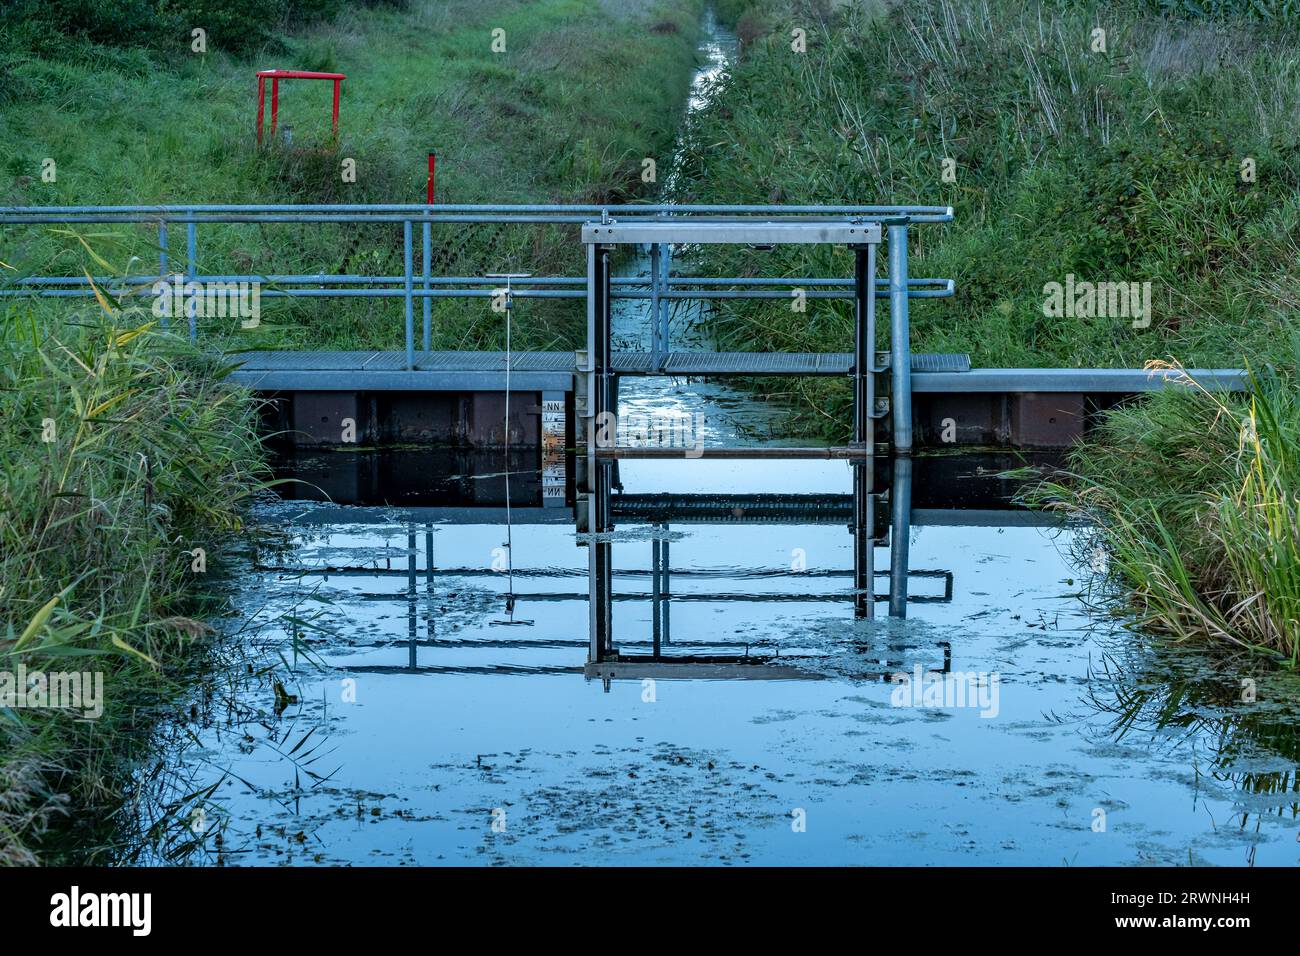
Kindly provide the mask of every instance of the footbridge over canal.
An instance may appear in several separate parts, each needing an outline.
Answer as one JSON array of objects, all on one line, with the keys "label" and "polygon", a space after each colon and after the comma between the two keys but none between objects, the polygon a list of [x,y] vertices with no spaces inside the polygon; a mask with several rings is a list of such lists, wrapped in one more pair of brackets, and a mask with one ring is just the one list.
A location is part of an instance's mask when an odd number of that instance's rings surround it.
[{"label": "footbridge over canal", "polygon": [[[1064,447],[1084,432],[1093,413],[1134,394],[1190,381],[1183,372],[1136,369],[973,369],[967,356],[912,353],[910,346],[909,302],[954,295],[951,279],[911,277],[907,255],[910,231],[951,221],[952,208],[929,206],[514,205],[510,206],[336,205],[302,206],[192,205],[0,209],[0,230],[57,226],[69,234],[149,229],[159,267],[126,275],[24,275],[0,289],[6,297],[84,298],[106,293],[123,302],[153,302],[160,321],[195,340],[218,331],[226,349],[238,331],[235,318],[208,315],[211,293],[251,290],[262,300],[397,299],[402,304],[401,349],[358,351],[247,351],[235,354],[235,381],[274,399],[275,427],[302,445],[419,441],[534,454],[545,506],[570,507],[589,553],[590,661],[594,667],[625,660],[613,644],[613,569],[608,532],[634,508],[653,511],[652,522],[732,520],[749,512],[770,521],[786,504],[742,496],[726,501],[673,499],[671,516],[664,501],[618,501],[618,460],[639,457],[839,457],[853,463],[853,493],[837,504],[854,537],[853,598],[857,617],[873,615],[876,547],[890,549],[890,613],[904,615],[907,603],[907,535],[888,531],[910,527],[911,453],[926,446],[993,445],[1028,448]],[[852,443],[838,448],[691,448],[625,444],[618,439],[619,381],[638,376],[699,377],[837,376],[853,381]],[[843,352],[787,354],[683,350],[673,328],[674,307],[731,299],[838,299],[851,303],[852,335]],[[277,234],[328,226],[357,232],[367,228],[400,232],[401,274],[203,270],[203,261],[244,262],[237,229]],[[569,228],[586,264],[581,275],[545,276],[503,271],[510,263],[484,262],[478,274],[446,275],[433,266],[477,230]],[[701,277],[691,272],[692,250],[719,244],[764,249],[782,245],[833,247],[817,261],[843,261],[843,275]],[[586,346],[569,351],[516,351],[511,348],[515,304],[528,299],[579,299],[586,308]],[[504,334],[504,351],[433,351],[433,303],[439,299],[488,299]],[[648,326],[649,344],[632,351],[616,347],[612,316],[631,302]],[[1241,389],[1246,376],[1236,369],[1193,372],[1197,383],[1210,389]],[[631,255],[643,256],[649,268],[630,274],[618,266]],[[887,346],[878,349],[877,313],[884,307]],[[183,231],[183,255],[172,240]]]},{"label": "footbridge over canal", "polygon": [[[72,236],[88,230],[118,242],[146,229],[159,268],[138,266],[128,275],[23,275],[0,288],[3,297],[92,298],[98,288],[124,302],[156,303],[160,283],[178,291],[176,314],[159,317],[194,339],[217,332],[230,347],[235,319],[205,314],[201,300],[236,289],[253,288],[264,306],[284,300],[401,300],[401,347],[386,351],[242,351],[232,356],[240,365],[233,378],[256,391],[282,397],[280,426],[303,444],[338,442],[343,417],[356,422],[358,441],[448,441],[476,447],[497,447],[507,439],[503,401],[507,387],[518,395],[508,431],[515,444],[542,447],[546,437],[574,442],[575,396],[597,359],[612,388],[629,376],[830,376],[854,378],[864,400],[855,412],[878,424],[872,436],[902,452],[933,445],[1066,446],[1087,427],[1091,413],[1128,396],[1185,380],[1181,372],[1128,369],[972,368],[967,356],[912,353],[909,340],[909,301],[953,296],[953,280],[910,276],[908,234],[917,226],[950,222],[953,210],[944,206],[648,205],[231,205],[0,207],[0,235],[19,246],[21,228],[59,227]],[[855,303],[855,338],[841,353],[682,352],[670,331],[675,309],[731,299],[794,301],[843,299]],[[516,300],[584,300],[588,309],[587,348],[575,351],[433,351],[432,304],[439,299],[488,299],[501,314]],[[585,276],[440,275],[448,251],[480,231],[569,228],[589,253]],[[244,246],[280,242],[270,253],[305,255],[293,234],[336,227],[339,243],[369,226],[400,232],[402,274],[205,270],[203,262],[247,262]],[[716,241],[765,248],[780,243],[834,245],[853,250],[853,274],[822,276],[699,276],[689,272],[691,247]],[[648,351],[616,351],[600,338],[599,309],[639,299],[649,327]],[[649,275],[620,274],[603,256],[632,246],[648,252]],[[1236,369],[1192,372],[1208,388],[1241,389],[1245,377]],[[888,302],[888,351],[875,351],[875,311],[878,297]],[[888,254],[882,271],[875,251],[883,241]]]}]

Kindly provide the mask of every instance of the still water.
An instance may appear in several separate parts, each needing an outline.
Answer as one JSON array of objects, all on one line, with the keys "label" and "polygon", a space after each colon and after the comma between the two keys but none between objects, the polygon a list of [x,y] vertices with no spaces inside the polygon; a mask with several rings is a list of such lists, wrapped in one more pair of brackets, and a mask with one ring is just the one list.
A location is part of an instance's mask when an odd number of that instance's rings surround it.
[{"label": "still water", "polygon": [[[1238,864],[1293,865],[1300,859],[1295,680],[1153,643],[1090,607],[1104,588],[1106,566],[1084,528],[1063,527],[1011,508],[1012,484],[989,476],[1008,463],[975,458],[915,462],[907,619],[854,620],[851,539],[843,521],[620,522],[614,534],[614,638],[621,652],[648,654],[658,628],[661,656],[760,661],[688,676],[588,678],[588,558],[567,509],[542,507],[535,456],[396,453],[319,456],[286,463],[305,484],[254,509],[261,531],[245,555],[211,670],[156,734],[114,853],[119,862],[296,865],[327,864]],[[619,478],[627,495],[851,492],[850,466],[839,461],[622,461]],[[704,443],[732,445],[772,431],[774,411],[733,389],[711,383],[641,379],[624,384],[619,410],[637,415],[700,414]],[[734,53],[734,40],[712,25],[690,104],[697,108]],[[644,347],[645,316],[626,300],[617,316],[617,348]],[[673,316],[674,343],[700,346],[694,314]],[[656,601],[654,553],[668,570]],[[507,470],[512,522],[504,525]]]},{"label": "still water", "polygon": [[[655,538],[670,541],[672,572],[663,654],[777,655],[774,678],[586,680],[581,673],[587,654],[587,562],[570,524],[549,521],[544,509],[514,509],[514,607],[507,611],[508,575],[497,569],[505,529],[497,520],[474,521],[459,492],[447,490],[454,509],[357,507],[294,501],[265,504],[259,517],[282,530],[261,547],[236,599],[224,669],[196,694],[194,712],[164,732],[137,823],[162,825],[132,849],[141,861],[198,863],[1021,864],[1294,864],[1297,860],[1296,717],[1285,678],[1259,673],[1257,702],[1240,702],[1239,670],[1222,671],[1190,651],[1175,655],[1088,615],[1079,594],[1094,575],[1083,529],[1035,526],[1014,512],[919,506],[911,534],[912,568],[915,574],[907,620],[854,621],[849,593],[850,537],[844,526],[798,524],[628,525],[615,532],[615,633],[621,651],[644,652],[651,640],[650,553]],[[628,491],[731,491],[754,475],[752,462],[637,463],[621,476]],[[840,462],[763,463],[762,488],[844,492],[850,469]],[[984,674],[987,693],[960,706],[900,692],[890,675]]]}]

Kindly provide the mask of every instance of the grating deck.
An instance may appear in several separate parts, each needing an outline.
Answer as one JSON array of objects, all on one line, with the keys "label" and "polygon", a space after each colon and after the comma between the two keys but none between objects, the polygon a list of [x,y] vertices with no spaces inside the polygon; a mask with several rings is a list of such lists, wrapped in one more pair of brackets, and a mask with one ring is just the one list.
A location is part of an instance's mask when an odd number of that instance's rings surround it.
[{"label": "grating deck", "polygon": [[[505,352],[416,352],[414,370],[407,370],[404,351],[264,351],[243,353],[236,358],[243,364],[233,375],[234,380],[250,388],[265,391],[500,391],[505,389]],[[570,352],[515,352],[511,358],[511,388],[518,391],[573,391],[574,354]]]},{"label": "grating deck", "polygon": [[[245,353],[239,357],[245,371],[295,370],[364,371],[406,371],[405,353],[393,351],[266,351]],[[446,351],[442,352],[416,352],[415,370],[424,372],[467,371],[497,372],[505,370],[505,352],[462,352]],[[572,352],[517,352],[512,354],[511,371],[541,371],[572,372],[575,358]]]},{"label": "grating deck", "polygon": [[[618,373],[633,375],[661,374],[678,375],[848,375],[854,358],[851,353],[670,352],[665,357],[661,368],[657,368],[652,355],[645,352],[615,352],[613,366]],[[240,354],[243,372],[266,371],[309,371],[406,372],[405,353],[386,351],[265,351]],[[505,352],[438,352],[416,352],[415,370],[421,372],[505,372]],[[511,372],[572,372],[575,366],[573,352],[514,352],[511,357]],[[969,357],[963,354],[917,354],[912,355],[912,370],[924,372],[964,372],[970,369]],[[887,363],[887,353],[880,354],[880,365]]]},{"label": "grating deck", "polygon": [[[631,375],[663,374],[676,375],[737,375],[746,376],[791,375],[849,375],[854,356],[850,353],[671,352],[666,355],[661,370],[656,369],[651,354],[642,352],[615,353],[613,364],[616,371]],[[912,370],[917,371],[936,371],[959,372],[968,371],[970,367],[968,355],[912,354]],[[888,356],[886,352],[877,359],[882,368],[887,362]]]}]

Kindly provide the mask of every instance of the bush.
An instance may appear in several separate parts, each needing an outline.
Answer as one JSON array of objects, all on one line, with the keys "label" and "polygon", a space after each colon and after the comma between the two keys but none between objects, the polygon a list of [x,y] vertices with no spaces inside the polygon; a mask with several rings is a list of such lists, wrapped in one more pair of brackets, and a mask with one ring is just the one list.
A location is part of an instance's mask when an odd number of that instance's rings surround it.
[{"label": "bush", "polygon": [[[0,25],[0,52],[52,57],[85,55],[87,44],[118,48],[137,46],[161,50],[188,50],[193,28],[205,29],[210,50],[221,50],[241,56],[275,41],[279,28],[332,19],[344,8],[343,0],[13,0],[7,7]],[[363,6],[404,8],[407,0],[364,0]]]},{"label": "bush", "polygon": [[241,527],[243,503],[262,475],[253,404],[221,382],[220,363],[128,311],[48,321],[20,307],[0,312],[0,417],[6,424],[0,461],[0,654],[9,670],[20,662],[32,669],[82,668],[104,673],[103,719],[86,722],[53,710],[15,709],[0,724],[0,863],[33,863],[42,833],[68,805],[95,808],[122,798],[107,770],[124,756],[136,736],[125,732],[147,720],[148,705],[201,650],[206,625],[189,617],[196,580],[190,548],[202,547],[215,572],[224,536]]},{"label": "bush", "polygon": [[175,39],[188,43],[191,31],[196,27],[206,30],[209,50],[222,50],[234,53],[244,53],[263,45],[274,38],[273,31],[281,25],[289,11],[292,0],[161,0],[160,6],[163,19],[174,23]]}]

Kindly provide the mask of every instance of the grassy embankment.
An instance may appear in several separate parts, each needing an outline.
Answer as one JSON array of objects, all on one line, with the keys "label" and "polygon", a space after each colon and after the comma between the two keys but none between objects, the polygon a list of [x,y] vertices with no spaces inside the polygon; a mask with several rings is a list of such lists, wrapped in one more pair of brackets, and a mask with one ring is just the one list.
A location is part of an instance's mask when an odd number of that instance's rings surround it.
[{"label": "grassy embankment", "polygon": [[[618,201],[637,191],[641,156],[666,155],[692,64],[699,0],[614,0],[597,5],[571,0],[486,6],[469,0],[352,10],[274,39],[275,29],[240,32],[242,1],[210,6],[209,54],[191,57],[183,17],[152,31],[127,29],[131,15],[151,23],[150,3],[142,1],[107,10],[80,32],[57,3],[33,7],[47,18],[0,20],[2,194],[4,204],[215,202],[417,201],[423,196],[424,152],[438,149],[440,201]],[[242,500],[261,478],[250,400],[222,384],[220,364],[148,326],[148,303],[9,300],[0,323],[0,416],[7,424],[0,488],[0,669],[103,670],[104,716],[85,722],[66,712],[0,708],[0,863],[34,863],[42,853],[41,835],[63,812],[110,813],[142,733],[197,660],[193,547],[204,547],[209,570],[221,567],[222,536],[239,528]],[[200,230],[200,269],[209,272],[345,271],[391,274],[400,267],[400,228],[220,227]],[[0,273],[142,274],[156,262],[155,236],[143,230],[115,227],[8,229],[0,239]],[[273,308],[255,333],[205,327],[203,345],[220,339],[228,347],[395,347],[400,340],[400,304],[314,302]],[[439,226],[436,244],[442,270],[555,272],[576,244],[569,233],[489,228],[470,240]],[[270,64],[347,72],[340,139],[331,139],[323,87],[288,84],[282,92],[282,120],[294,126],[293,144],[259,154],[253,149],[254,69]],[[492,347],[502,333],[487,305],[440,305],[435,314],[436,346]],[[577,310],[522,310],[515,342],[542,347],[571,342]],[[493,54],[489,45],[493,27],[505,29],[508,54]],[[357,183],[338,177],[343,158],[357,160]],[[55,182],[40,177],[46,156],[58,164]]]},{"label": "grassy embankment", "polygon": [[[180,30],[164,48],[80,46],[78,58],[7,54],[13,79],[0,123],[0,156],[16,185],[0,184],[10,204],[200,202],[423,202],[428,150],[438,152],[437,202],[619,202],[656,188],[640,182],[642,157],[655,157],[665,172],[695,55],[701,0],[506,0],[500,3],[428,0],[403,7],[346,8],[336,19],[305,26],[273,47],[228,53],[214,30],[205,57],[191,54],[188,30]],[[401,275],[401,225],[369,226],[200,226],[199,270],[218,273],[338,272]],[[403,340],[401,300],[265,300],[262,327],[246,332],[215,321],[202,324],[239,348],[398,348]],[[511,271],[580,275],[582,260],[574,228],[440,225],[434,228],[434,273],[467,275]],[[261,153],[254,148],[255,69],[273,66],[345,72],[338,142],[329,135],[329,85],[298,81],[281,84],[281,122],[293,126],[292,143]],[[503,345],[501,322],[484,300],[434,300],[434,348],[491,348]],[[532,301],[518,309],[515,345],[520,348],[570,348],[580,338],[580,309],[570,303]],[[99,248],[117,269],[156,270],[156,232],[121,228],[116,246],[101,238]],[[47,265],[67,248],[34,231],[20,242],[18,267]],[[44,157],[57,160],[58,182],[41,181]],[[505,53],[492,52],[493,29],[504,30]],[[356,163],[356,183],[343,182],[343,160]],[[174,229],[172,257],[183,254],[183,232]],[[78,275],[80,263],[63,258],[64,267]]]},{"label": "grassy embankment", "polygon": [[[912,275],[955,277],[956,298],[912,303],[912,339],[916,350],[966,352],[981,366],[1139,366],[1160,359],[1192,367],[1250,366],[1262,375],[1245,401],[1195,393],[1167,396],[1120,410],[1075,460],[1079,477],[1055,488],[1059,500],[1097,519],[1141,623],[1181,636],[1197,635],[1275,651],[1293,661],[1300,650],[1300,548],[1297,544],[1297,428],[1292,341],[1300,297],[1300,164],[1296,158],[1296,117],[1300,115],[1300,45],[1294,26],[1231,16],[1234,4],[1218,4],[1225,19],[1167,19],[1147,5],[1120,3],[1095,7],[1002,0],[931,0],[877,9],[771,0],[730,0],[746,54],[726,89],[697,119],[684,177],[691,198],[711,202],[912,202],[955,206],[954,223],[913,229]],[[810,303],[808,315],[791,322],[785,306],[723,308],[716,323],[725,347],[841,351],[852,339],[848,309],[838,304]],[[1137,329],[1127,318],[1051,318],[1044,314],[1045,285],[1073,273],[1079,280],[1153,283],[1151,326]],[[794,426],[826,437],[843,438],[850,392],[843,381],[799,385]],[[716,252],[709,267],[807,274],[809,262],[800,252],[752,253]],[[847,259],[817,252],[816,272],[849,274]],[[794,26],[808,30],[807,53],[789,48]],[[1106,30],[1106,52],[1091,50],[1096,27]],[[944,159],[956,160],[955,182],[942,177]]]},{"label": "grassy embankment", "polygon": [[1196,389],[1165,394],[1109,415],[1099,433],[1072,454],[1073,473],[1035,490],[1034,498],[1092,519],[1137,625],[1181,639],[1204,638],[1276,657],[1295,667],[1300,660],[1300,404],[1296,400],[1297,380],[1292,369],[1256,368],[1249,397],[1229,399]]},{"label": "grassy embankment", "polygon": [[112,805],[119,761],[129,750],[130,734],[149,720],[207,627],[190,617],[193,579],[221,568],[225,535],[240,528],[240,503],[259,480],[259,451],[250,403],[222,385],[214,361],[149,328],[144,317],[116,313],[110,320],[52,325],[25,312],[11,312],[0,330],[0,416],[6,423],[0,478],[0,671],[103,673],[103,716],[81,721],[75,711],[0,707],[0,863],[33,862],[37,840],[59,810]]}]

